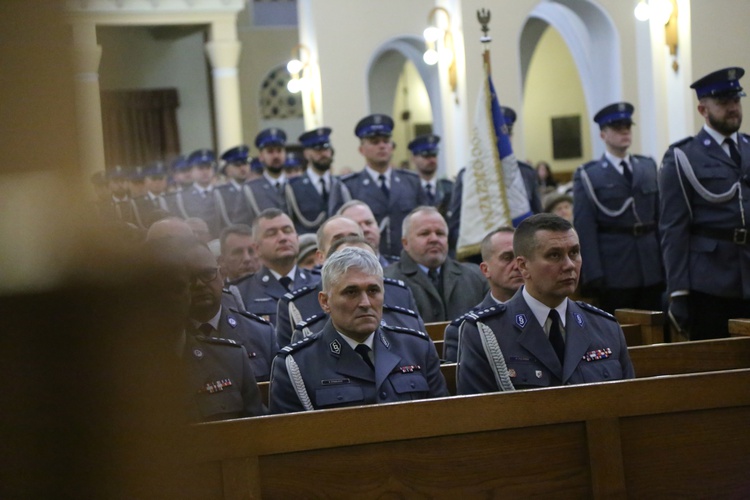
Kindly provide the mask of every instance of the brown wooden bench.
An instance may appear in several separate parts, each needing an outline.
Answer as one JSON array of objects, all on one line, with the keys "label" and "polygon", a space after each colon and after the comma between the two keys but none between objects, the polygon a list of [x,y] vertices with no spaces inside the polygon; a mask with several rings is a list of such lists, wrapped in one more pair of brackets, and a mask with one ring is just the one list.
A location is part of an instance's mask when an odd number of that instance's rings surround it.
[{"label": "brown wooden bench", "polygon": [[255,418],[199,425],[190,429],[191,455],[201,471],[199,479],[214,498],[381,498],[528,497],[533,496],[586,498],[699,497],[741,498],[750,491],[750,432],[746,432],[750,415],[750,369],[620,381],[498,394],[477,395]]},{"label": "brown wooden bench", "polygon": [[[661,343],[665,342],[663,330],[665,320],[663,312],[659,311],[654,311],[631,309],[617,309],[615,312],[615,317],[621,325],[625,334],[627,346],[634,346]],[[641,328],[639,330],[632,327],[629,325],[637,325]]]},{"label": "brown wooden bench", "polygon": [[[426,332],[430,337],[435,342],[444,340],[444,333],[445,329],[450,323],[450,321],[444,321],[442,322],[434,322],[425,324]],[[438,349],[438,353],[442,353],[442,349]]]},{"label": "brown wooden bench", "polygon": [[[735,369],[750,368],[750,337],[685,342],[670,344],[670,343],[630,347],[629,352],[637,378]],[[441,367],[450,395],[456,395],[456,363],[444,363]],[[268,402],[269,382],[258,383],[264,401]]]},{"label": "brown wooden bench", "polygon": [[735,337],[745,337],[750,336],[750,319],[730,319],[728,327],[730,336]]}]

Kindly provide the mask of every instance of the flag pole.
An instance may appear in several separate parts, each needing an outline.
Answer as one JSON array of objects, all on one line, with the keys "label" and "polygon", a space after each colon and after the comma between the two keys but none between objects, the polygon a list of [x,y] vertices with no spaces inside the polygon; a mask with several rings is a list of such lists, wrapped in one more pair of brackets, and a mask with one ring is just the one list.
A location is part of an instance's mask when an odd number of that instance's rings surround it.
[{"label": "flag pole", "polygon": [[480,24],[483,35],[480,40],[484,48],[483,57],[483,61],[486,66],[487,74],[491,74],[489,44],[493,39],[488,35],[489,29],[488,25],[491,18],[490,11],[487,9],[479,9],[477,12],[477,18]]}]

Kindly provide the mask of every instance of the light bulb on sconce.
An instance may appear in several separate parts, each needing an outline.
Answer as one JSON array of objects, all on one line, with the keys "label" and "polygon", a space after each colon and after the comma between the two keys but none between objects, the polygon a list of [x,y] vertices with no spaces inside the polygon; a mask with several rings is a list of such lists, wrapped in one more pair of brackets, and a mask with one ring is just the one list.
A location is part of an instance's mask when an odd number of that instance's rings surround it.
[{"label": "light bulb on sconce", "polygon": [[[442,7],[433,7],[428,14],[428,23],[430,26],[424,30],[423,35],[426,43],[427,49],[423,55],[423,59],[425,63],[432,66],[440,62],[442,65],[447,66],[448,75],[448,79],[451,90],[455,93],[457,86],[457,76],[455,51],[451,29],[451,17],[449,11]],[[435,19],[437,12],[442,12],[445,16],[447,25],[443,28],[438,27]]]}]

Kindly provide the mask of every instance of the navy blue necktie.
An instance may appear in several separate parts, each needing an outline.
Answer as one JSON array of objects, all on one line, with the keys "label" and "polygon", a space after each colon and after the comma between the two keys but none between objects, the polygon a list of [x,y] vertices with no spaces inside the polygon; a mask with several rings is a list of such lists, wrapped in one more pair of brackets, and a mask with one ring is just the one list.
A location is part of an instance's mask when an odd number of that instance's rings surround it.
[{"label": "navy blue necktie", "polygon": [[321,195],[324,201],[328,202],[329,196],[326,187],[325,179],[321,177],[320,179],[321,189]]},{"label": "navy blue necktie", "polygon": [[292,279],[288,276],[284,276],[279,279],[280,284],[288,291],[292,291],[291,290]]},{"label": "navy blue necktie", "polygon": [[551,321],[549,332],[549,340],[553,347],[558,358],[562,365],[564,358],[565,344],[562,335],[560,325],[561,320],[559,314],[555,309],[551,309],[548,317]]},{"label": "navy blue necktie", "polygon": [[623,175],[630,186],[632,186],[632,179],[633,181],[632,173],[629,166],[627,162],[623,160],[620,164],[622,166],[623,170]]},{"label": "navy blue necktie", "polygon": [[434,205],[435,203],[435,195],[432,190],[432,185],[430,184],[426,184],[425,187],[427,200],[429,205]]},{"label": "navy blue necktie", "polygon": [[369,356],[371,349],[365,344],[358,344],[355,348],[355,353],[356,351],[373,371],[375,370],[374,366]]},{"label": "navy blue necktie", "polygon": [[386,178],[384,174],[380,174],[378,178],[380,183],[380,188],[386,198],[389,198],[390,193],[386,183]]},{"label": "navy blue necktie", "polygon": [[735,164],[740,168],[742,163],[740,154],[738,149],[734,141],[730,138],[726,138],[724,143],[728,145],[730,155]]}]

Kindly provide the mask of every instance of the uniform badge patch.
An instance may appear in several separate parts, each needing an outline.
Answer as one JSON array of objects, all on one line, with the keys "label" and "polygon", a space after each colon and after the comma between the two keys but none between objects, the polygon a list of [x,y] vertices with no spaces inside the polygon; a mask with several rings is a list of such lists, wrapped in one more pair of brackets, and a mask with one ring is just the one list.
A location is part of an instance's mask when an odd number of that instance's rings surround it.
[{"label": "uniform badge patch", "polygon": [[599,349],[590,351],[586,353],[582,356],[582,359],[588,362],[609,358],[612,354],[612,348],[605,348],[603,349]]},{"label": "uniform badge patch", "polygon": [[711,143],[710,139],[705,139],[703,143],[705,147],[706,146],[709,146]]},{"label": "uniform badge patch", "polygon": [[539,379],[541,379],[543,374],[541,370],[536,370],[535,372],[535,376]]},{"label": "uniform badge patch", "polygon": [[383,333],[382,331],[380,334],[380,338],[381,342],[385,345],[386,348],[390,348],[390,346],[389,342]]},{"label": "uniform badge patch", "polygon": [[518,326],[522,328],[524,328],[525,327],[527,323],[527,319],[525,315],[523,314],[517,314],[515,317],[515,321]]},{"label": "uniform badge patch", "polygon": [[516,370],[511,368],[511,369],[508,370],[508,373],[511,378],[515,378],[517,375]]},{"label": "uniform badge patch", "polygon": [[237,322],[233,317],[229,317],[228,320],[228,324],[233,328],[235,328],[237,326]]},{"label": "uniform badge patch", "polygon": [[194,357],[198,359],[202,359],[203,357],[203,352],[199,349],[194,349],[193,352]]},{"label": "uniform badge patch", "polygon": [[268,275],[264,275],[261,280],[263,283],[267,283],[269,280],[269,279]]},{"label": "uniform badge patch", "polygon": [[337,355],[341,353],[341,343],[337,340],[339,339],[335,339],[332,343],[331,341],[330,348],[331,352],[332,352]]},{"label": "uniform badge patch", "polygon": [[583,327],[584,325],[584,320],[581,314],[577,313],[574,313],[573,315],[577,323],[580,327]]}]

